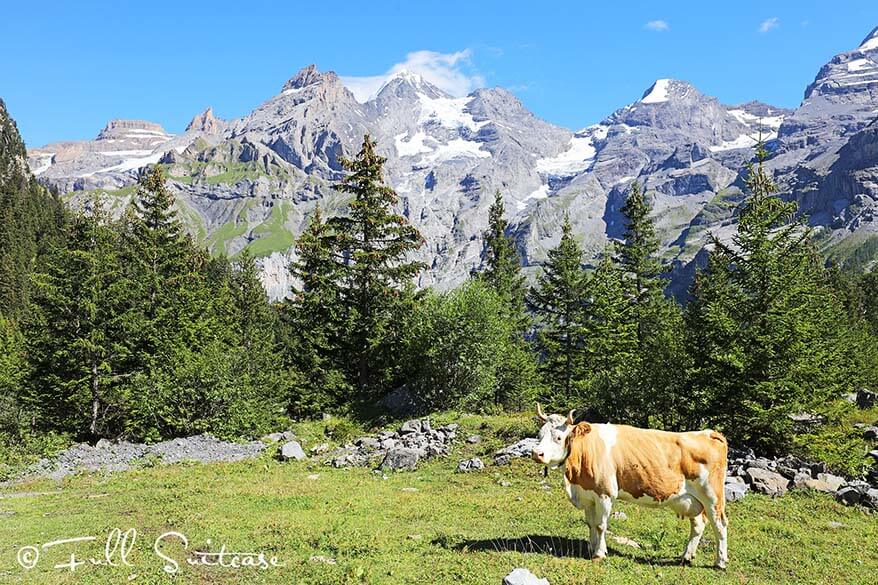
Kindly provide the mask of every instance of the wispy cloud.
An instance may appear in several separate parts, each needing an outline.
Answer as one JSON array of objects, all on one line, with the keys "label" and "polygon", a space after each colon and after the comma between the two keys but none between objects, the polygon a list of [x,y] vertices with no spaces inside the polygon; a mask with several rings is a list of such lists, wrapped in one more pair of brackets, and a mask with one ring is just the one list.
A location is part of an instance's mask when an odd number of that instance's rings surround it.
[{"label": "wispy cloud", "polygon": [[470,49],[466,49],[452,53],[442,53],[425,50],[408,53],[405,60],[392,66],[384,74],[372,76],[341,76],[342,81],[360,102],[364,102],[374,95],[389,78],[398,73],[406,71],[420,75],[423,79],[454,96],[463,96],[475,89],[485,85],[485,79],[473,68]]},{"label": "wispy cloud", "polygon": [[778,27],[780,23],[778,17],[772,17],[763,21],[758,28],[758,32],[765,34]]},{"label": "wispy cloud", "polygon": [[652,20],[648,22],[644,25],[646,29],[654,31],[661,32],[669,30],[669,24],[664,20]]}]

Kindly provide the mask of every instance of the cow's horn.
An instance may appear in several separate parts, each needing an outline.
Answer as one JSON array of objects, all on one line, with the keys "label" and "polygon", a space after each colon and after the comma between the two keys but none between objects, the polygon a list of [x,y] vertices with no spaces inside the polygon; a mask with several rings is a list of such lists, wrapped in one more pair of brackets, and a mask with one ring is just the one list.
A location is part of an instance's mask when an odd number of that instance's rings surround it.
[{"label": "cow's horn", "polygon": [[571,409],[568,414],[567,419],[566,421],[567,425],[573,425],[574,423],[574,419],[573,415],[575,411],[575,409]]},{"label": "cow's horn", "polygon": [[537,403],[537,415],[542,422],[547,422],[548,418],[542,411],[541,407],[539,403]]}]

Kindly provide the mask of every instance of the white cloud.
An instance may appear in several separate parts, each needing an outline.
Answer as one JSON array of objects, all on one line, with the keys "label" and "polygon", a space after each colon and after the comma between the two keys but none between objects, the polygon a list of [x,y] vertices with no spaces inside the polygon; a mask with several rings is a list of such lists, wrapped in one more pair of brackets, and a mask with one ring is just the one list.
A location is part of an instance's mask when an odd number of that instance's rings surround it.
[{"label": "white cloud", "polygon": [[669,29],[669,25],[666,21],[662,20],[653,20],[646,23],[645,26],[647,29],[660,32],[666,31]]},{"label": "white cloud", "polygon": [[473,70],[470,58],[471,54],[469,49],[450,53],[442,53],[424,50],[409,53],[404,61],[394,65],[382,75],[370,76],[341,76],[342,82],[361,103],[373,97],[387,80],[395,74],[406,71],[420,75],[423,79],[455,97],[466,95],[475,89],[485,85],[485,79]]},{"label": "white cloud", "polygon": [[767,33],[772,30],[779,26],[779,17],[772,17],[763,21],[758,28],[758,32],[763,33]]}]

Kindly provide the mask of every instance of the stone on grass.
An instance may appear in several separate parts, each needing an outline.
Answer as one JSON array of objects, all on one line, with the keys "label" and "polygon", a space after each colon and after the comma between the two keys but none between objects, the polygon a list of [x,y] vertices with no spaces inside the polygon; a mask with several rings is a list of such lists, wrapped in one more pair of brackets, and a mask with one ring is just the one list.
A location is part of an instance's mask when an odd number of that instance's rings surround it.
[{"label": "stone on grass", "polygon": [[878,509],[878,488],[870,488],[863,494],[862,494],[860,503],[863,505],[873,509]]},{"label": "stone on grass", "polygon": [[480,458],[474,456],[474,458],[466,460],[460,462],[457,468],[457,472],[469,472],[481,470],[484,468],[484,465]]},{"label": "stone on grass", "polygon": [[472,444],[476,444],[481,443],[482,439],[480,435],[470,435],[466,440],[467,443]]},{"label": "stone on grass", "polygon": [[296,441],[289,441],[280,448],[280,458],[285,461],[294,460],[300,461],[306,459],[306,455],[300,444]]},{"label": "stone on grass", "polygon": [[399,447],[389,450],[379,467],[383,471],[391,470],[392,471],[415,470],[421,454],[418,450],[404,447]]},{"label": "stone on grass", "polygon": [[539,578],[525,568],[516,568],[507,575],[503,580],[502,585],[549,585],[549,581],[544,578]]},{"label": "stone on grass", "polygon": [[836,492],[835,497],[838,501],[847,505],[852,505],[860,503],[863,495],[856,488],[849,486],[842,488]]},{"label": "stone on grass", "polygon": [[862,431],[862,435],[864,439],[869,440],[874,440],[878,439],[878,426],[867,426]]},{"label": "stone on grass", "polygon": [[751,467],[746,470],[745,475],[752,489],[756,492],[768,495],[775,497],[784,495],[788,489],[789,481],[781,475],[775,472],[769,470],[756,467]]},{"label": "stone on grass", "polygon": [[743,483],[725,483],[725,497],[727,502],[734,502],[743,499],[749,490],[749,486]]}]

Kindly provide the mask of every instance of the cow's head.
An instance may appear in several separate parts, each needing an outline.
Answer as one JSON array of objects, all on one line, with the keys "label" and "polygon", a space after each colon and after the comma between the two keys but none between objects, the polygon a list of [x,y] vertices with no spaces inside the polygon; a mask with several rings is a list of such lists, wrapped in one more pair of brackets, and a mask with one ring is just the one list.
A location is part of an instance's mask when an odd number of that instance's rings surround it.
[{"label": "cow's head", "polygon": [[557,467],[562,464],[568,455],[567,444],[567,437],[574,425],[573,410],[565,417],[559,414],[545,415],[537,403],[537,416],[543,424],[537,438],[539,442],[532,452],[532,458],[539,463],[552,467]]}]

